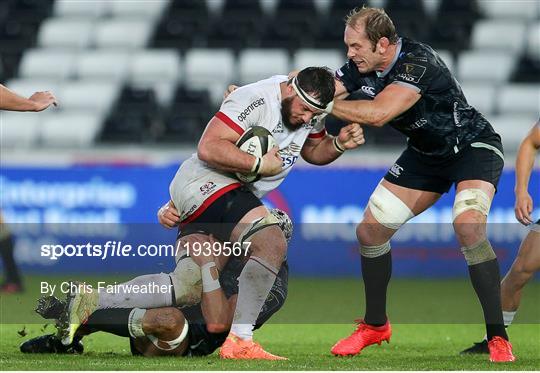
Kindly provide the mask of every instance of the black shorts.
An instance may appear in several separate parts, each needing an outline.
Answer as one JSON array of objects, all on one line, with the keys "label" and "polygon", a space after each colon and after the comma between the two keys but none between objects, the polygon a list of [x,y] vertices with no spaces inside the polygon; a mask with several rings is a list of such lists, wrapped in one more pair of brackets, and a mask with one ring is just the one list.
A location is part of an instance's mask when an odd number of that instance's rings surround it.
[{"label": "black shorts", "polygon": [[230,240],[230,236],[234,228],[243,217],[250,211],[255,208],[263,205],[261,201],[245,186],[241,186],[224,194],[207,207],[202,214],[192,221],[179,228],[178,238],[179,238],[195,233],[200,233],[213,234],[215,237],[224,242]]},{"label": "black shorts", "polygon": [[452,185],[467,180],[481,180],[486,181],[497,187],[504,165],[501,140],[498,135],[494,134],[490,136],[476,139],[457,154],[447,159],[436,158],[424,155],[409,147],[405,150],[383,178],[386,180],[397,185],[412,189],[433,192],[441,194],[448,192]]}]

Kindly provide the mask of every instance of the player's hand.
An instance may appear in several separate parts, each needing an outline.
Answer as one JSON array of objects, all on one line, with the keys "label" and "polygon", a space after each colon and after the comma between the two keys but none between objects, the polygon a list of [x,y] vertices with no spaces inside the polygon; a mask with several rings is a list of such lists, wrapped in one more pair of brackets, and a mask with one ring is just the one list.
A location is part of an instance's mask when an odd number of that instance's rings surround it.
[{"label": "player's hand", "polygon": [[353,149],[365,143],[364,133],[362,127],[357,123],[352,123],[344,127],[342,127],[338,135],[338,141],[340,146],[345,149]]},{"label": "player's hand", "polygon": [[223,95],[223,99],[225,99],[234,91],[239,88],[237,85],[232,84],[230,85],[229,85]]},{"label": "player's hand", "polygon": [[531,215],[533,208],[533,201],[531,197],[528,192],[523,192],[525,193],[520,193],[516,194],[515,215],[518,221],[524,225],[528,225],[533,223],[533,219]]},{"label": "player's hand", "polygon": [[51,104],[57,107],[57,100],[53,93],[49,91],[42,92],[37,92],[28,98],[34,105],[33,111],[38,112],[47,109]]},{"label": "player's hand", "polygon": [[180,221],[180,217],[174,203],[170,200],[164,205],[159,209],[157,215],[159,223],[164,227],[168,229],[171,229],[178,225]]},{"label": "player's hand", "polygon": [[262,158],[263,163],[258,173],[263,176],[273,176],[278,174],[282,171],[282,167],[283,161],[278,153],[279,149],[276,145],[271,150],[266,153]]}]

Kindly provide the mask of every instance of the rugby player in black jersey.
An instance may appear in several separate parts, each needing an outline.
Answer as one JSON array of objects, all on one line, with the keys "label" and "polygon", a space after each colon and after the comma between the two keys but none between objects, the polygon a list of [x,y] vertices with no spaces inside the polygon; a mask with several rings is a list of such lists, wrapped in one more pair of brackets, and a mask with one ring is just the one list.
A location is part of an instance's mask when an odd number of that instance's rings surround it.
[{"label": "rugby player in black jersey", "polygon": [[[371,196],[362,221],[356,229],[360,245],[362,274],[365,285],[366,313],[354,333],[334,345],[331,353],[341,356],[358,354],[366,346],[391,340],[391,327],[386,314],[386,293],[391,274],[390,240],[402,225],[431,206],[454,185],[456,194],[453,210],[453,226],[468,266],[471,281],[483,309],[491,361],[502,362],[515,360],[504,326],[501,307],[499,266],[495,253],[486,236],[486,220],[504,164],[503,151],[500,137],[481,113],[468,104],[459,84],[437,53],[429,45],[398,36],[392,21],[382,9],[364,7],[350,12],[346,19],[344,39],[347,49],[348,62],[336,72],[336,98],[326,111],[345,121],[376,127],[390,125],[408,137],[407,147],[376,188]],[[362,95],[361,99],[342,100],[353,92]]]}]

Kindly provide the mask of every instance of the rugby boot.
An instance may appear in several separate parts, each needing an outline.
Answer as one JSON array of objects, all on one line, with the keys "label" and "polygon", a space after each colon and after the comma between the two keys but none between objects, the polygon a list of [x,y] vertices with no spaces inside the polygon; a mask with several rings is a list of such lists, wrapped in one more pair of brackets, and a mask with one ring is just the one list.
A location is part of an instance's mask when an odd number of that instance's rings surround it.
[{"label": "rugby boot", "polygon": [[355,320],[358,324],[357,328],[352,334],[352,335],[337,342],[331,349],[331,353],[337,356],[350,356],[355,355],[361,352],[361,350],[370,345],[375,344],[381,345],[382,341],[390,342],[391,334],[391,326],[388,320],[384,325],[378,327],[366,324],[363,320]]},{"label": "rugby boot", "polygon": [[219,354],[222,359],[226,359],[265,360],[288,360],[287,358],[274,355],[266,351],[257,343],[252,340],[244,340],[232,333],[229,334],[222,346]]},{"label": "rugby boot", "polygon": [[511,362],[515,361],[515,357],[512,352],[512,346],[510,342],[499,336],[494,336],[488,343],[489,352],[490,356],[490,362]]},{"label": "rugby boot", "polygon": [[[70,286],[70,291],[67,296],[67,311],[65,315],[65,320],[60,320],[60,322],[64,321],[68,330],[64,330],[62,341],[63,345],[68,345],[72,344],[76,332],[80,325],[84,324],[92,313],[98,308],[99,296],[98,292],[88,287],[88,285],[84,286],[80,283],[74,282],[72,284],[80,286]],[[72,290],[77,289],[76,292]]]},{"label": "rugby boot", "polygon": [[474,345],[460,352],[461,355],[468,354],[489,354],[488,341],[484,339],[480,342],[475,342]]},{"label": "rugby boot", "polygon": [[84,349],[83,345],[80,340],[74,341],[74,343],[68,346],[63,345],[60,339],[56,335],[52,334],[48,334],[30,339],[31,340],[26,341],[20,345],[20,351],[24,353],[40,353],[63,354],[83,353]]}]

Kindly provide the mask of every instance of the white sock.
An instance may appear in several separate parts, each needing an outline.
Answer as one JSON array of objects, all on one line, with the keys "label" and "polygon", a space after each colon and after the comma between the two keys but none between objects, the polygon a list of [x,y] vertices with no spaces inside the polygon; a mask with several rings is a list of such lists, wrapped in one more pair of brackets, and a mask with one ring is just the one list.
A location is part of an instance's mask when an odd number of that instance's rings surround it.
[{"label": "white sock", "polygon": [[247,262],[239,277],[239,286],[238,297],[231,330],[232,333],[245,340],[251,340],[253,335],[253,328],[260,313],[267,297],[275,281],[278,270],[277,270],[260,258],[252,256]]},{"label": "white sock", "polygon": [[511,325],[515,316],[517,312],[518,311],[503,311],[503,318],[505,327],[507,327]]},{"label": "white sock", "polygon": [[112,288],[103,287],[99,293],[99,298],[98,309],[115,308],[154,308],[170,306],[173,304],[172,299],[172,287],[169,275],[164,273],[154,274],[140,276],[121,284],[117,284]]}]

